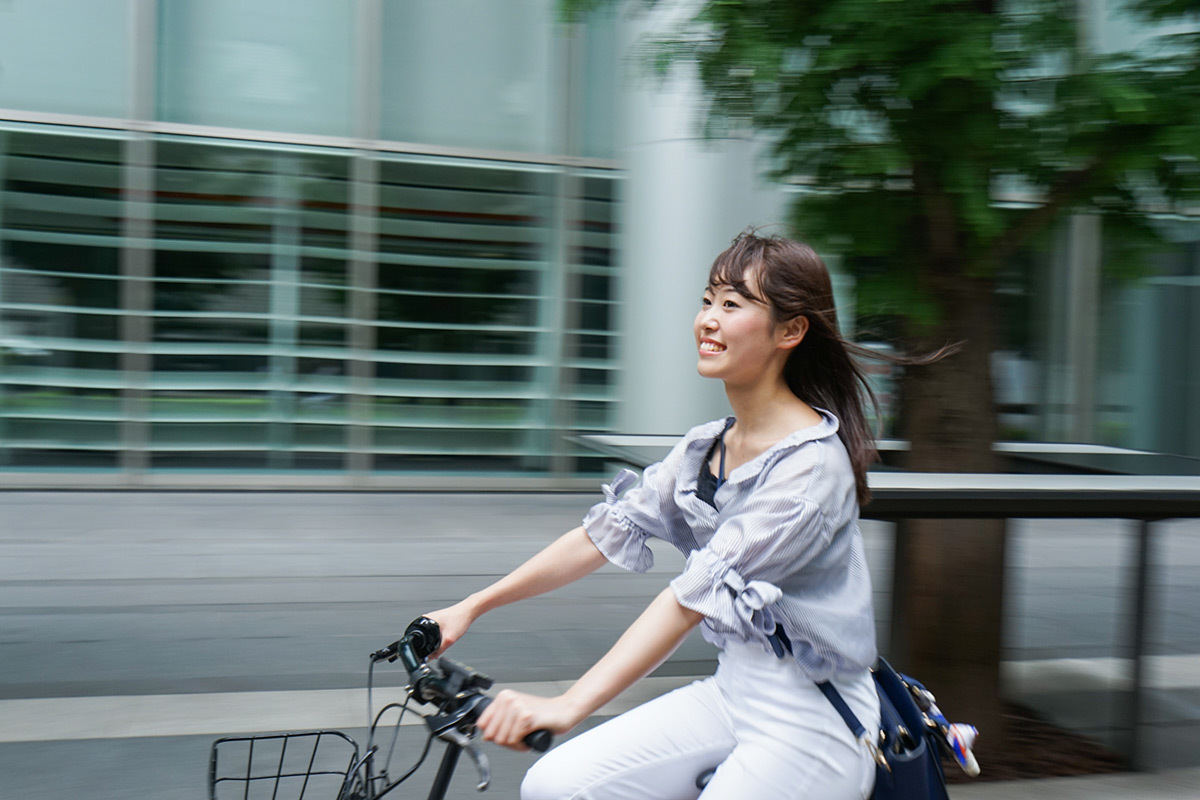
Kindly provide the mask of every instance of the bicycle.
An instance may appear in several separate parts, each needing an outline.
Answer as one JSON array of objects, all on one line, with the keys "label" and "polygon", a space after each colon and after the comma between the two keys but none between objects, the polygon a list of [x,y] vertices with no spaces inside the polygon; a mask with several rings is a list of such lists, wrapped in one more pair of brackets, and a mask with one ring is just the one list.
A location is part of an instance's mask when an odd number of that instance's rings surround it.
[{"label": "bicycle", "polygon": [[[491,783],[488,758],[475,741],[475,723],[493,698],[483,693],[493,685],[491,679],[471,668],[446,658],[429,659],[440,647],[441,635],[437,622],[422,616],[408,625],[402,638],[370,654],[368,673],[368,741],[361,758],[357,741],[341,731],[323,730],[218,738],[211,746],[208,786],[210,800],[227,797],[305,800],[311,786],[314,792],[330,786],[334,800],[379,800],[413,775],[425,761],[434,737],[447,743],[427,800],[443,800],[463,750],[471,756],[479,775],[478,790],[483,791]],[[417,762],[398,778],[392,778],[389,772],[401,723],[412,701],[435,709],[428,712],[414,709],[430,731]],[[374,667],[378,662],[400,660],[408,675],[404,702],[387,703],[374,715],[372,697]],[[387,713],[398,709],[397,721],[386,724],[393,729],[392,742],[383,763],[379,764],[380,749],[374,741]],[[554,739],[549,731],[539,729],[526,736],[523,742],[533,750],[544,753]],[[222,774],[222,765],[230,762],[236,754],[241,765],[234,774]]]}]

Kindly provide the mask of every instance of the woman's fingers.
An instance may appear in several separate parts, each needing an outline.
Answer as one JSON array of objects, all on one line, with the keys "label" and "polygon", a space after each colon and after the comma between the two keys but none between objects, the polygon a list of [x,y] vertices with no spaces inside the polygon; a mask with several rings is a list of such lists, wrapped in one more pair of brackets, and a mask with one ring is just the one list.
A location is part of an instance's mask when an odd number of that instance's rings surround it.
[{"label": "woman's fingers", "polygon": [[502,691],[498,697],[503,704],[495,735],[494,741],[498,744],[512,748],[521,738],[520,732],[529,714],[514,691]]},{"label": "woman's fingers", "polygon": [[460,603],[452,606],[428,613],[423,615],[437,622],[441,635],[441,642],[438,648],[432,655],[434,657],[439,656],[460,639],[465,633],[473,620]]},{"label": "woman's fingers", "polygon": [[479,720],[478,725],[484,736],[488,741],[517,750],[528,750],[522,739],[535,729],[535,721],[534,706],[548,701],[544,698],[538,698],[509,690],[502,690],[493,700]]}]

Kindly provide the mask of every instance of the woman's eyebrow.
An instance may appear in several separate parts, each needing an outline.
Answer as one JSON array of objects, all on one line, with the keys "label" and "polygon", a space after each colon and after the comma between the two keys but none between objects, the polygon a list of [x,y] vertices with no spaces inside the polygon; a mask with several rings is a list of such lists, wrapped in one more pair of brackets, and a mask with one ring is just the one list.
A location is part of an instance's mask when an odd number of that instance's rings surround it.
[{"label": "woman's eyebrow", "polygon": [[730,289],[740,297],[744,298],[746,301],[756,303],[762,305],[766,304],[764,300],[748,292],[748,287],[745,291],[736,287],[731,286]]}]

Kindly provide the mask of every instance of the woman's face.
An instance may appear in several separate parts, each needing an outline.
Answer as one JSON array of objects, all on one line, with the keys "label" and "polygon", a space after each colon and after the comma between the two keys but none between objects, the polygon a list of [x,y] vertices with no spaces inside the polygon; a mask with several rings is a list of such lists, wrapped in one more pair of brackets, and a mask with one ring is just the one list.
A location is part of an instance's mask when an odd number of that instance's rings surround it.
[{"label": "woman's face", "polygon": [[[776,362],[780,371],[788,351],[780,349],[780,328],[773,321],[769,307],[761,301],[743,295],[730,285],[707,286],[693,324],[698,353],[698,372],[705,377],[719,378],[735,385],[754,382],[763,378],[769,366]],[[758,293],[753,275],[748,275],[748,290]]]}]

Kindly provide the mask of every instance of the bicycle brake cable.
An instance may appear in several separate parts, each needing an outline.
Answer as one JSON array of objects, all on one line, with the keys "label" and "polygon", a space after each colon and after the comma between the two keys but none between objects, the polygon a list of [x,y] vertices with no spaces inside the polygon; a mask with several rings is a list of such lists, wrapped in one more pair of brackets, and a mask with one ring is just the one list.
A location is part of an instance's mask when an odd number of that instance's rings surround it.
[{"label": "bicycle brake cable", "polygon": [[428,754],[432,742],[434,738],[434,734],[430,733],[426,738],[426,742],[418,760],[404,775],[387,785],[379,792],[372,796],[375,800],[382,797],[411,776],[420,768]]}]

